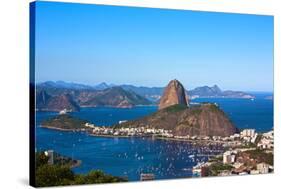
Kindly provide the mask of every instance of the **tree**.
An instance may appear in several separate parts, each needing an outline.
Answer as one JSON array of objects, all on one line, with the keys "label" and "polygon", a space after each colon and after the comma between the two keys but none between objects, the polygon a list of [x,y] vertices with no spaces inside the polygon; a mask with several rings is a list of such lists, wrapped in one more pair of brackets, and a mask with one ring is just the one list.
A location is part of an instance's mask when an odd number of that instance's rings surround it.
[{"label": "tree", "polygon": [[75,178],[75,184],[86,184],[103,183],[108,183],[119,182],[123,182],[127,180],[125,179],[105,174],[103,171],[99,170],[93,170],[88,173],[89,174],[83,175],[77,175]]},{"label": "tree", "polygon": [[79,174],[74,174],[69,165],[70,164],[64,165],[62,164],[62,160],[64,163],[64,161],[68,162],[68,158],[64,158],[60,161],[56,161],[55,165],[49,165],[48,162],[48,157],[42,152],[37,152],[36,155],[36,164],[35,183],[37,187],[58,186],[68,185],[81,184],[107,183],[117,182],[121,182],[128,181],[125,179],[105,174],[103,171],[97,170],[90,171],[89,173],[85,175]]},{"label": "tree", "polygon": [[72,184],[72,182],[74,179],[74,174],[70,169],[69,167],[56,165],[50,165],[46,164],[37,168],[36,172],[36,176],[35,183],[36,181],[36,186],[44,187],[45,186],[51,186],[68,185]]},{"label": "tree", "polygon": [[45,152],[37,152],[36,155],[35,159],[36,167],[37,168],[48,163],[48,159],[50,159],[43,153]]}]

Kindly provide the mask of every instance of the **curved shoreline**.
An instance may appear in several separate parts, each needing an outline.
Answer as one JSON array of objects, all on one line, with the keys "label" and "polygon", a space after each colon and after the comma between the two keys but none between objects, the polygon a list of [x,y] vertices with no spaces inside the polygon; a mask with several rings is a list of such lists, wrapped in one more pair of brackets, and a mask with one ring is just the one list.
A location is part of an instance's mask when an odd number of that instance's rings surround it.
[{"label": "curved shoreline", "polygon": [[78,132],[83,130],[81,129],[67,129],[61,128],[50,126],[46,126],[40,125],[41,128],[45,128],[55,130],[69,132]]},{"label": "curved shoreline", "polygon": [[[153,136],[154,135],[146,136],[138,136],[120,135],[112,135],[96,134],[88,133],[88,135],[94,137],[113,138],[148,138],[158,140],[176,141],[183,142],[188,142],[193,144],[208,145],[220,145],[229,144],[232,142],[226,141],[219,141],[207,140],[189,139],[177,138],[171,137]],[[86,132],[87,129],[85,127],[85,130],[77,129],[66,129],[48,126],[41,126],[41,128],[51,129],[54,130],[68,132]]]}]

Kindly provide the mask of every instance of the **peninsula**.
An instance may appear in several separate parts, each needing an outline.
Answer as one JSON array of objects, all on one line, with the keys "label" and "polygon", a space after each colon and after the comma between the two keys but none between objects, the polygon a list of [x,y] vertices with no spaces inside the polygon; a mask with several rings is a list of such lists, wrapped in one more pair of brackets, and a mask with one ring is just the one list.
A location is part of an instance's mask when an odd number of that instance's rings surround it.
[{"label": "peninsula", "polygon": [[215,104],[208,103],[204,103],[199,105],[189,107],[188,101],[186,97],[187,95],[183,86],[178,80],[171,80],[167,86],[163,95],[160,100],[159,110],[153,114],[148,116],[116,125],[115,128],[139,128],[141,127],[153,129],[162,129],[171,131],[172,135],[183,136],[187,136],[185,135],[194,136],[194,135],[201,136],[223,136],[221,137],[229,136],[233,134],[239,130],[231,123],[231,122],[226,114]]},{"label": "peninsula", "polygon": [[61,114],[49,119],[45,120],[41,123],[41,127],[58,130],[65,131],[84,131],[87,127],[85,126],[86,122],[86,121],[76,118],[68,114]]},{"label": "peninsula", "polygon": [[216,136],[223,137],[227,137],[236,133],[238,130],[232,123],[224,112],[220,109],[218,105],[209,103],[203,103],[199,105],[190,106],[188,102],[186,91],[181,83],[177,80],[172,80],[168,84],[162,97],[161,97],[158,111],[150,115],[134,120],[126,121],[122,121],[117,124],[110,127],[97,127],[94,125],[85,121],[75,118],[69,115],[59,115],[51,119],[42,122],[42,127],[46,127],[48,128],[69,131],[75,130],[76,131],[88,131],[92,134],[100,136],[150,136],[156,134],[160,137],[166,137],[171,138],[171,136],[183,137],[187,136],[210,137]]}]

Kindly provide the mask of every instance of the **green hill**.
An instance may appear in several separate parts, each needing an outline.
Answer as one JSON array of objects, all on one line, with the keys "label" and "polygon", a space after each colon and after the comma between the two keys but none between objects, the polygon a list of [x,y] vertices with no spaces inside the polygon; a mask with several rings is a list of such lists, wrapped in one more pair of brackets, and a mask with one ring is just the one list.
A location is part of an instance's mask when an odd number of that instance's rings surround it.
[{"label": "green hill", "polygon": [[85,125],[86,121],[78,118],[76,118],[67,114],[63,114],[65,115],[59,115],[52,118],[46,120],[41,123],[42,128],[43,127],[46,127],[55,129],[68,130],[77,130],[81,129],[86,128]]}]

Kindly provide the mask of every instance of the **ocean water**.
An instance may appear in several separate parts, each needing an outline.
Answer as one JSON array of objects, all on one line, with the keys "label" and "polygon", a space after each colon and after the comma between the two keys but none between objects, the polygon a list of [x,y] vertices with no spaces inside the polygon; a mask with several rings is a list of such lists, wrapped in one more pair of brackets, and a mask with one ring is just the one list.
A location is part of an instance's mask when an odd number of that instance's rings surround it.
[{"label": "ocean water", "polygon": [[254,128],[258,132],[266,132],[273,129],[273,100],[269,100],[262,98],[258,98],[253,100],[247,99],[227,99],[219,98],[221,99],[211,98],[205,99],[203,98],[193,100],[193,102],[208,102],[217,103],[221,109],[225,112],[237,128],[241,129]]},{"label": "ocean water", "polygon": [[[125,177],[132,181],[139,180],[140,173],[154,173],[156,179],[179,178],[192,177],[191,169],[197,162],[206,161],[210,155],[219,154],[223,149],[219,146],[196,146],[186,142],[159,140],[154,140],[150,138],[123,138],[97,137],[89,136],[85,133],[71,132],[65,132],[41,128],[39,126],[42,120],[49,118],[58,114],[53,112],[36,112],[36,146],[37,150],[53,149],[59,153],[77,159],[82,160],[81,166],[73,169],[76,173],[86,173],[93,169],[99,169],[113,175]],[[252,101],[248,99],[197,99],[192,102],[216,102],[228,115],[234,124],[240,129],[247,128],[254,128],[261,133],[273,129],[273,100],[256,99]],[[156,106],[142,106],[130,109],[108,108],[82,108],[81,112],[70,113],[80,118],[88,120],[97,125],[102,125],[109,126],[116,123],[121,120],[129,120],[138,118],[152,113],[158,110]]]}]

